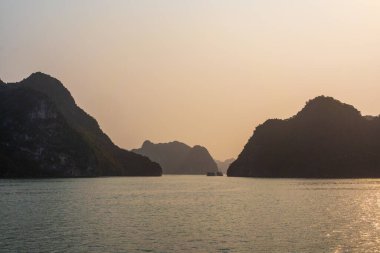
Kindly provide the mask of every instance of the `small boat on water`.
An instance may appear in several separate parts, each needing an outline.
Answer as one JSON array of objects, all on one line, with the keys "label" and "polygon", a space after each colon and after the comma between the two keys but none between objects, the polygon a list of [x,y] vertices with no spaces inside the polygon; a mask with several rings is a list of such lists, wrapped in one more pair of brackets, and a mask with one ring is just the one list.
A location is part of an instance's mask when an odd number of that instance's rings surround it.
[{"label": "small boat on water", "polygon": [[218,172],[209,172],[208,171],[207,176],[223,176],[223,173],[220,171],[216,171]]}]

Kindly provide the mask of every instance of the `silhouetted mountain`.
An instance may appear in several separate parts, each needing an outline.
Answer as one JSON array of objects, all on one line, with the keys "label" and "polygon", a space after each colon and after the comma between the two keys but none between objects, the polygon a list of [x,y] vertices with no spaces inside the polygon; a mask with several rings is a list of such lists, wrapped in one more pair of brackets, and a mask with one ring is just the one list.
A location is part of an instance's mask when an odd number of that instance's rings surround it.
[{"label": "silhouetted mountain", "polygon": [[76,105],[69,91],[56,79],[42,73],[35,73],[18,83],[10,84],[0,84],[0,177],[68,177],[91,176],[160,176],[162,172],[160,166],[147,158],[122,149],[113,144],[107,135],[102,132],[96,120]]},{"label": "silhouetted mountain", "polygon": [[194,146],[193,148],[183,143],[176,141],[168,143],[164,143],[154,144],[149,141],[145,141],[140,149],[136,149],[132,150],[138,154],[144,155],[148,157],[152,160],[160,164],[163,170],[163,174],[205,174],[211,171],[217,171],[217,166],[215,162],[209,153],[206,148],[199,146]]},{"label": "silhouetted mountain", "polygon": [[307,102],[306,106],[295,116],[287,120],[272,119],[257,127],[254,133],[235,162],[228,169],[228,176],[257,177],[284,177],[307,178],[353,178],[380,177],[380,117],[363,117],[353,106],[342,103],[330,97],[321,96]]},{"label": "silhouetted mountain", "polygon": [[219,170],[220,171],[224,173],[224,175],[227,171],[232,162],[233,162],[236,160],[233,158],[229,159],[228,159],[224,161],[215,160],[216,163]]}]

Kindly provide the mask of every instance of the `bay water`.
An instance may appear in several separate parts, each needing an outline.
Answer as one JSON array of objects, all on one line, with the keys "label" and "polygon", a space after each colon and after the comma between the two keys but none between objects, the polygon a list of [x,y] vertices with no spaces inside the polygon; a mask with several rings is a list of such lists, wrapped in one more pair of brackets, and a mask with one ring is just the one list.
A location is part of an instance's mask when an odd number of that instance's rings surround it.
[{"label": "bay water", "polygon": [[333,252],[380,252],[380,179],[315,180],[303,179],[266,179],[168,175],[161,177],[115,177],[105,178],[0,180],[0,252]]}]

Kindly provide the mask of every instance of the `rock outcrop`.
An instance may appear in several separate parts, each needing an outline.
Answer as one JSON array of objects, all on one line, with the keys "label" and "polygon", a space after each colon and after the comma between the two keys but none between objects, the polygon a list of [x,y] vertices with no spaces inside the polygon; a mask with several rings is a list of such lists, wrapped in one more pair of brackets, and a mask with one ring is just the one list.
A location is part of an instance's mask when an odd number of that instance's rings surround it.
[{"label": "rock outcrop", "polygon": [[149,141],[145,141],[140,149],[135,149],[131,151],[148,157],[161,165],[164,174],[205,174],[208,172],[217,172],[217,166],[207,149],[201,146],[197,146],[191,147],[183,143],[176,141],[168,143],[163,143],[155,144]]},{"label": "rock outcrop", "polygon": [[225,174],[227,171],[229,167],[235,160],[234,158],[229,158],[231,159],[227,159],[223,161],[217,160],[215,160],[216,163],[218,167],[218,170]]},{"label": "rock outcrop", "polygon": [[252,177],[325,178],[380,178],[380,117],[365,117],[356,109],[350,105],[342,103],[330,97],[321,96],[307,102],[306,106],[295,116],[286,120],[272,119],[257,127],[253,134],[236,161],[232,163],[227,172],[228,176]]},{"label": "rock outcrop", "polygon": [[0,177],[83,177],[106,176],[159,176],[163,173],[161,167],[147,158],[117,147],[100,128],[97,121],[77,106],[69,91],[56,79],[42,73],[35,73],[18,83],[6,84],[0,82]]}]

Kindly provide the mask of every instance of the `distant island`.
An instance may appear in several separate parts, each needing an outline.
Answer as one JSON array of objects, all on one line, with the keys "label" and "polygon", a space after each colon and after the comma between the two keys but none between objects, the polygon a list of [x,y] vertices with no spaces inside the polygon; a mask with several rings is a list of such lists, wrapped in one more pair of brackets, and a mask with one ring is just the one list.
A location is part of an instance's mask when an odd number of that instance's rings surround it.
[{"label": "distant island", "polygon": [[69,91],[56,79],[48,75],[39,72],[32,75],[18,83],[0,83],[0,177],[84,177],[107,176],[160,176],[162,172],[161,166],[145,157],[117,147],[100,128],[97,121],[77,106]]},{"label": "distant island", "polygon": [[294,116],[286,120],[274,119],[268,120],[257,128],[236,161],[232,163],[228,170],[228,176],[243,177],[297,178],[380,178],[380,117],[362,116],[360,112],[352,106],[341,102],[331,97],[320,96],[307,102],[305,107]]},{"label": "distant island", "polygon": [[193,147],[191,147],[183,143],[176,141],[165,143],[161,143],[155,144],[149,141],[145,141],[140,149],[131,150],[135,153],[149,157],[153,161],[157,162],[161,165],[164,174],[202,174],[204,175],[208,172],[217,172],[218,170],[216,163],[206,148],[198,145]]},{"label": "distant island", "polygon": [[232,162],[236,161],[235,160],[234,158],[229,158],[231,159],[227,159],[223,161],[217,160],[215,160],[216,163],[219,170],[220,171],[225,174],[226,172],[227,174],[227,171]]}]

